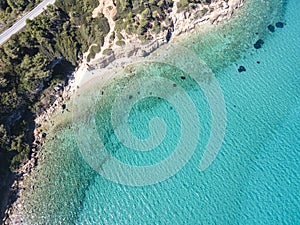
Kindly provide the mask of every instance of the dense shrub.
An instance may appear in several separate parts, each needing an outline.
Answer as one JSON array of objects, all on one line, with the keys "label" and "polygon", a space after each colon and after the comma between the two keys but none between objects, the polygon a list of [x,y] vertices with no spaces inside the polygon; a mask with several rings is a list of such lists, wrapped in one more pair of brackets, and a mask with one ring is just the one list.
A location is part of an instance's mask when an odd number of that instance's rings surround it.
[{"label": "dense shrub", "polygon": [[[19,165],[21,160],[27,157],[33,137],[32,136],[32,131],[34,127],[33,121],[34,115],[44,107],[40,105],[40,97],[45,93],[49,93],[48,89],[55,83],[64,82],[69,71],[60,72],[52,66],[58,67],[57,62],[60,64],[72,65],[71,69],[75,67],[80,56],[88,49],[90,45],[95,43],[99,46],[103,45],[104,37],[109,32],[109,26],[106,19],[101,14],[96,18],[91,17],[93,9],[99,4],[98,0],[57,0],[55,4],[48,7],[45,12],[32,21],[28,20],[26,29],[14,36],[0,48],[0,153],[6,163],[1,163],[2,167],[6,167],[10,164],[12,169]],[[13,10],[23,10],[29,1],[24,0],[20,1],[0,0],[0,11],[2,12],[8,9]],[[99,50],[92,48],[92,55]]]}]

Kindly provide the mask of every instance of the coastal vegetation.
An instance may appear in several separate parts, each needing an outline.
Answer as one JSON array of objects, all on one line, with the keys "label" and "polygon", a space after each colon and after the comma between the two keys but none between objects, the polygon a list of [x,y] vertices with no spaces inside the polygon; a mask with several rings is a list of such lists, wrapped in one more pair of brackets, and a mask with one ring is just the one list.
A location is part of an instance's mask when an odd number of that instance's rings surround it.
[{"label": "coastal vegetation", "polygon": [[[173,1],[169,0],[154,0],[136,1],[120,0],[116,1],[117,12],[118,12],[114,19],[116,23],[115,30],[116,32],[120,32],[123,28],[129,34],[135,33],[133,34],[143,35],[149,30],[155,27],[161,28],[161,23],[165,22],[169,22],[166,18],[168,10],[173,6]],[[160,31],[159,28],[156,32]]]},{"label": "coastal vegetation", "polygon": [[[7,185],[7,177],[11,175],[11,171],[17,168],[24,159],[28,158],[33,140],[33,131],[35,127],[34,120],[35,116],[41,113],[52,103],[55,92],[54,88],[57,84],[65,82],[68,76],[74,69],[77,65],[82,53],[88,50],[89,46],[95,43],[102,45],[105,36],[109,30],[109,26],[106,19],[101,13],[96,18],[92,18],[92,11],[99,4],[97,0],[57,0],[55,4],[48,7],[45,12],[32,21],[28,20],[26,28],[21,32],[11,37],[9,41],[0,47],[0,182],[0,192],[2,196],[6,193]],[[18,10],[25,10],[18,3],[18,1],[14,1],[14,5],[1,0],[0,7],[5,10],[9,10],[13,7],[19,7]]]},{"label": "coastal vegetation", "polygon": [[[152,39],[153,35],[158,33],[165,29],[172,30],[173,28],[173,21],[169,18],[169,14],[171,11],[174,4],[174,0],[146,0],[142,1],[134,0],[116,0],[115,3],[116,3],[117,13],[114,19],[116,23],[115,28],[116,35],[118,41],[122,41],[122,36],[121,32],[124,31],[128,34],[134,34],[138,35],[141,40],[148,40]],[[211,0],[180,0],[177,4],[178,12],[194,10],[200,5],[209,5],[211,2]],[[202,16],[208,11],[205,7],[201,12]],[[118,44],[122,45],[122,42],[118,42]]]},{"label": "coastal vegetation", "polygon": [[[210,4],[211,2],[211,0],[179,0],[178,4],[177,5],[179,11],[182,11],[186,9],[195,9],[199,3],[206,4]],[[229,2],[227,1],[229,0],[225,1],[225,2]]]},{"label": "coastal vegetation", "polygon": [[1,154],[4,150],[9,150],[11,156],[21,152],[28,152],[30,140],[26,135],[26,131],[28,129],[28,119],[26,115],[38,113],[42,110],[42,106],[37,105],[42,94],[45,89],[65,80],[67,76],[54,68],[61,64],[67,64],[72,70],[77,64],[78,58],[85,52],[92,43],[103,43],[104,37],[108,31],[108,25],[106,19],[100,15],[95,18],[91,18],[91,12],[97,4],[97,0],[76,1],[78,2],[68,5],[68,1],[57,1],[55,6],[48,7],[47,11],[33,21],[28,20],[26,30],[14,36],[0,48],[0,65],[1,69],[0,74],[0,104],[1,112],[0,138]]}]

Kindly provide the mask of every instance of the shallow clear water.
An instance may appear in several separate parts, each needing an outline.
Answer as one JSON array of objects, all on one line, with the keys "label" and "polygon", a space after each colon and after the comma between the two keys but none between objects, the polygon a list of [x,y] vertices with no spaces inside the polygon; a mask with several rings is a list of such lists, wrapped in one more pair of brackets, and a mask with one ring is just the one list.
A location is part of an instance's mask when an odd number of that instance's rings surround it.
[{"label": "shallow clear water", "polygon": [[[300,222],[299,212],[299,161],[300,137],[299,133],[300,119],[300,63],[299,13],[300,1],[287,1],[284,18],[275,10],[280,8],[276,1],[259,8],[262,1],[251,1],[238,17],[213,29],[208,27],[206,31],[199,31],[178,41],[192,52],[196,53],[200,60],[201,75],[208,79],[214,73],[223,93],[226,106],[226,129],[219,153],[210,166],[204,171],[199,171],[199,163],[209,139],[209,132],[212,126],[212,116],[207,99],[195,80],[191,79],[186,71],[181,71],[173,66],[148,63],[134,67],[134,78],[121,78],[101,88],[106,96],[97,98],[97,103],[92,113],[85,112],[85,106],[81,105],[84,116],[75,118],[75,131],[79,130],[80,137],[69,127],[63,127],[49,135],[57,135],[53,141],[49,141],[43,151],[43,159],[32,181],[35,186],[34,191],[28,192],[28,199],[25,203],[26,223],[69,224],[234,224],[296,224]],[[192,143],[196,137],[197,142],[191,158],[187,157],[188,162],[178,162],[174,175],[163,181],[151,185],[136,187],[115,183],[96,173],[86,162],[96,169],[92,160],[98,160],[107,157],[100,166],[113,172],[115,168],[110,168],[111,157],[102,151],[92,152],[93,146],[81,145],[79,137],[93,138],[93,131],[89,124],[91,117],[95,118],[95,130],[112,156],[128,164],[141,166],[154,164],[170,156],[177,145],[183,123],[180,117],[181,113],[192,116],[186,102],[176,107],[163,99],[158,99],[157,94],[164,95],[169,100],[178,103],[181,99],[176,97],[181,86],[192,100],[199,118],[200,134],[191,131],[197,126],[195,120],[186,121],[190,130],[188,140]],[[158,116],[165,120],[166,130],[161,126],[157,133],[166,132],[161,144],[153,147],[153,151],[134,152],[119,141],[110,117],[111,105],[110,100],[123,91],[121,87],[141,77],[167,77],[172,83],[158,92],[148,89],[154,85],[132,88],[123,95],[129,103],[144,91],[153,96],[139,101],[131,110],[128,118],[131,132],[139,138],[152,137],[148,126],[151,119]],[[283,29],[277,28],[274,33],[267,32],[266,25],[284,20],[285,24]],[[252,46],[258,38],[263,38],[265,42],[261,49],[255,50]],[[246,68],[246,72],[239,73],[237,69],[241,64]],[[139,182],[150,177],[135,177]],[[155,80],[157,88],[161,86],[161,80]],[[118,126],[122,126],[122,121],[117,121]],[[207,76],[206,67],[211,69]],[[259,20],[255,15],[264,19]]]}]

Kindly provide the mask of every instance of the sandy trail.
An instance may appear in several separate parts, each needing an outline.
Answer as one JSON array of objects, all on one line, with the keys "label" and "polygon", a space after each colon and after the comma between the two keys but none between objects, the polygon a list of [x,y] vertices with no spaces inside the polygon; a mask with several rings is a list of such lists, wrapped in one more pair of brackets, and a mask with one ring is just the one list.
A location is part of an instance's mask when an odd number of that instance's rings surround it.
[{"label": "sandy trail", "polygon": [[108,49],[112,46],[113,42],[112,44],[110,40],[112,34],[114,33],[115,23],[113,19],[117,12],[116,7],[113,2],[112,0],[100,0],[99,3],[100,3],[98,7],[94,9],[93,14],[92,12],[92,17],[95,18],[99,13],[103,13],[104,17],[107,18],[109,24],[110,30],[106,37],[105,37],[103,46],[102,47],[100,52],[97,57],[101,56],[102,55],[104,50],[107,49]]}]

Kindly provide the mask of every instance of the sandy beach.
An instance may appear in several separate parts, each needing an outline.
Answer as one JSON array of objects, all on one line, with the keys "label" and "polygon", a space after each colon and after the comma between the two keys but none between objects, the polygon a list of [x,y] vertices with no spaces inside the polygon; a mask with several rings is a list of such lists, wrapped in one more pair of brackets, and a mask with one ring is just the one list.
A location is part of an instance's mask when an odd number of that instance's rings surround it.
[{"label": "sandy beach", "polygon": [[[95,57],[88,62],[87,61],[88,52],[84,53],[82,61],[69,79],[68,85],[64,87],[62,97],[57,99],[49,109],[35,119],[37,125],[41,124],[43,127],[47,127],[47,120],[49,123],[50,116],[59,109],[61,109],[61,105],[66,103],[83,83],[95,78],[105,81],[109,79],[117,72],[124,68],[126,65],[144,60],[147,56],[163,45],[167,44],[166,36],[168,31],[166,30],[156,35],[153,35],[153,40],[145,43],[139,40],[137,36],[129,36],[125,38],[125,46],[118,46],[115,42],[109,43],[109,38],[114,28],[113,17],[115,13],[107,12],[106,7],[110,7],[113,2],[104,0],[94,11],[103,12],[107,18],[111,27],[103,45],[101,52],[97,53]],[[176,37],[186,34],[202,27],[216,24],[225,19],[230,19],[235,10],[243,5],[244,0],[229,0],[228,2],[224,1],[217,1],[211,4],[215,9],[211,12],[200,18],[194,18],[193,13],[181,12],[176,14],[177,8],[176,4],[174,4],[170,17],[174,24],[174,28],[170,42],[173,42]],[[111,53],[108,55],[103,54],[103,49],[112,49]],[[195,13],[202,8],[195,10]],[[97,13],[93,13],[94,17]]]}]

